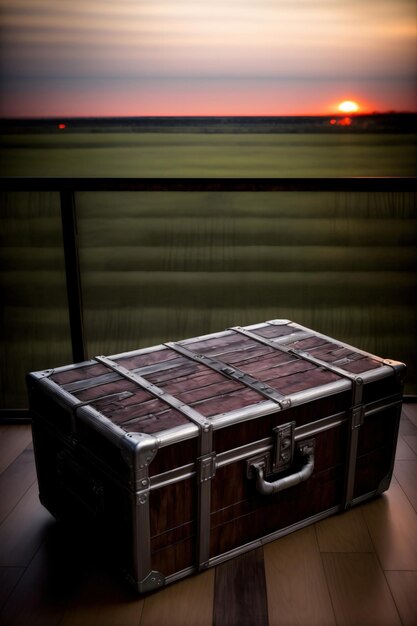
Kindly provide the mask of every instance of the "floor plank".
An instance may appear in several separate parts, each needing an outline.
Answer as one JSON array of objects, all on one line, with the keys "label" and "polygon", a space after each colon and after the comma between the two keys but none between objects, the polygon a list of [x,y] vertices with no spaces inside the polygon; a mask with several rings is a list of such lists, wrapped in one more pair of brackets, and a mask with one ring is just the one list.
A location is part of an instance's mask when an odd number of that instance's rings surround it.
[{"label": "floor plank", "polygon": [[413,402],[415,403],[403,403],[402,408],[403,414],[407,415],[406,416],[414,425],[417,429],[417,402]]},{"label": "floor plank", "polygon": [[404,626],[417,626],[417,571],[387,571],[385,574],[399,613]]},{"label": "floor plank", "polygon": [[203,573],[170,585],[158,592],[146,597],[144,603],[140,626],[211,626],[213,621],[214,568]]},{"label": "floor plank", "polygon": [[408,446],[412,449],[415,454],[417,459],[417,436],[415,435],[405,435],[407,436],[403,436],[403,439]]},{"label": "floor plank", "polygon": [[4,606],[0,616],[0,623],[4,626],[57,626],[62,618],[67,608],[79,591],[83,578],[83,560],[79,555],[79,550],[72,540],[67,535],[63,536],[58,524],[49,528],[45,541],[39,549]]},{"label": "floor plank", "polygon": [[24,568],[20,568],[0,567],[0,609],[2,608],[19,579],[22,575],[24,571]]},{"label": "floor plank", "polygon": [[413,422],[415,421],[408,418],[408,414],[403,411],[402,416],[400,421],[399,434],[402,435],[412,435],[417,436],[417,425]]},{"label": "floor plank", "polygon": [[144,601],[135,591],[130,589],[123,581],[111,576],[107,570],[97,565],[88,565],[79,590],[75,595],[65,612],[58,626],[138,626],[140,622]]},{"label": "floor plank", "polygon": [[321,552],[374,552],[374,549],[365,520],[364,520],[361,508],[356,507],[346,512],[325,519],[316,524],[316,528],[319,547]]},{"label": "floor plank", "polygon": [[399,484],[393,482],[388,491],[380,497],[362,506],[363,514],[380,561],[384,570],[417,570],[417,516],[413,508]]},{"label": "floor plank", "polygon": [[399,460],[395,462],[394,474],[399,483],[417,513],[417,459],[415,460]]},{"label": "floor plank", "polygon": [[336,615],[338,626],[351,626],[355,625],[366,626],[401,626],[401,621],[385,577],[375,554],[343,553],[336,554],[326,553],[322,557],[333,605]]},{"label": "floor plank", "polygon": [[269,620],[270,626],[332,626],[336,623],[316,538],[314,526],[310,526],[264,546],[264,556],[268,603]]},{"label": "floor plank", "polygon": [[265,583],[265,574],[262,548],[258,548],[217,566],[216,570],[214,599],[215,597],[213,626],[254,626],[268,626],[268,616],[267,597]]},{"label": "floor plank", "polygon": [[398,439],[395,458],[398,460],[408,460],[417,459],[417,455],[410,445],[408,444],[407,440],[414,437],[417,441],[417,437],[412,435],[399,435]]},{"label": "floor plank", "polygon": [[16,505],[29,488],[33,485],[36,480],[36,471],[33,450],[25,449],[7,468],[0,476],[0,524]]},{"label": "floor plank", "polygon": [[0,566],[27,566],[43,541],[50,525],[54,523],[54,519],[39,502],[37,481],[25,494],[0,526]]},{"label": "floor plank", "polygon": [[31,442],[32,438],[31,427],[28,423],[27,425],[11,425],[1,434],[0,441],[0,474],[12,463]]}]

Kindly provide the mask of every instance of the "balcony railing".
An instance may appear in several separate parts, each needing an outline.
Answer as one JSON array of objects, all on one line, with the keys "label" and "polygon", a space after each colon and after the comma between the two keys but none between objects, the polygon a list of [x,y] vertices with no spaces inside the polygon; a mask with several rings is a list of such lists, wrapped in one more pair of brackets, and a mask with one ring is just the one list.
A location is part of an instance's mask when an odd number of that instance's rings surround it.
[{"label": "balcony railing", "polygon": [[[87,359],[87,353],[84,329],[80,263],[79,258],[76,196],[77,192],[237,192],[417,192],[417,177],[321,178],[109,178],[48,178],[10,177],[0,179],[0,192],[59,192],[60,202],[70,329],[73,362],[77,362]],[[9,415],[3,410],[0,417]]]}]

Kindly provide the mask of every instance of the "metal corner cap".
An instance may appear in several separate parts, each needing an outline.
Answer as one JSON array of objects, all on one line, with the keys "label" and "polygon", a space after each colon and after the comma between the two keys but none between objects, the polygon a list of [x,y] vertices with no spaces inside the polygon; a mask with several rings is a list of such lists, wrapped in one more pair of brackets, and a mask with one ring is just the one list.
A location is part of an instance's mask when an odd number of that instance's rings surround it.
[{"label": "metal corner cap", "polygon": [[392,368],[398,373],[405,373],[407,368],[406,364],[403,363],[392,359],[383,359],[383,364]]},{"label": "metal corner cap", "polygon": [[135,451],[138,455],[149,450],[155,450],[155,455],[159,447],[159,442],[157,438],[152,435],[149,435],[145,433],[125,433],[123,437],[123,443],[133,451]]},{"label": "metal corner cap", "polygon": [[137,588],[140,593],[144,593],[155,590],[161,588],[165,585],[165,576],[157,571],[151,571],[145,578],[137,583]]},{"label": "metal corner cap", "polygon": [[132,452],[135,454],[140,466],[144,465],[148,466],[155,457],[159,447],[159,442],[157,438],[151,435],[143,433],[126,433],[122,440],[127,443],[128,447],[131,447]]}]

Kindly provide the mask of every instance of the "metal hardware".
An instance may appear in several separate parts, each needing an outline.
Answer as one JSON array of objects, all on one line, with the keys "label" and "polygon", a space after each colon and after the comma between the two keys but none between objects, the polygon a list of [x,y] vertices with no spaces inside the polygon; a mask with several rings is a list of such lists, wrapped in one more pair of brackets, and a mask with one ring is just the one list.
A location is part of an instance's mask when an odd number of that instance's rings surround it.
[{"label": "metal hardware", "polygon": [[271,495],[300,484],[310,478],[314,470],[314,456],[315,440],[304,441],[304,442],[298,446],[298,450],[301,455],[306,461],[302,469],[290,475],[281,478],[273,482],[269,482],[265,480],[266,469],[262,462],[253,463],[253,467],[256,475],[256,490],[263,495]]},{"label": "metal hardware", "polygon": [[273,428],[273,449],[256,456],[247,461],[247,477],[251,479],[254,475],[254,466],[261,465],[266,476],[282,472],[293,464],[294,449],[295,421]]},{"label": "metal hardware", "polygon": [[288,408],[289,404],[289,400],[282,394],[265,383],[242,371],[225,363],[218,359],[204,355],[198,354],[179,344],[173,342],[164,344],[179,353],[195,361],[204,365],[217,372],[241,383],[246,386],[256,391],[265,397],[277,403],[282,408]]},{"label": "metal hardware", "polygon": [[357,376],[352,379],[352,405],[350,423],[350,429],[348,434],[347,455],[347,462],[345,478],[345,486],[343,502],[343,508],[348,509],[352,506],[356,469],[359,432],[359,428],[364,422],[365,410],[362,404],[363,390],[363,379]]},{"label": "metal hardware", "polygon": [[157,571],[152,570],[145,578],[137,583],[137,588],[140,593],[145,593],[163,587],[165,584],[165,579],[164,575]]},{"label": "metal hardware", "polygon": [[197,460],[198,475],[200,483],[205,482],[212,479],[215,475],[216,469],[216,452],[212,452],[204,457],[199,457]]},{"label": "metal hardware", "polygon": [[275,441],[274,454],[272,461],[272,473],[276,473],[289,467],[293,463],[294,447],[294,443],[295,421],[275,427],[273,431]]},{"label": "metal hardware", "polygon": [[271,466],[270,459],[270,452],[261,454],[248,460],[246,464],[246,477],[250,479],[256,478],[256,473],[255,466],[262,466],[264,469],[266,475],[270,474],[270,464]]},{"label": "metal hardware", "polygon": [[[279,345],[273,341],[259,336],[245,329],[237,328],[235,330],[260,342],[299,358],[307,361],[334,373],[351,382],[352,396],[351,431],[349,437],[347,457],[346,484],[345,488],[344,507],[347,508],[352,500],[356,467],[356,460],[358,440],[358,428],[363,424],[364,418],[364,409],[362,405],[363,389],[363,377],[356,375],[344,370],[340,367],[313,356],[309,353],[305,351],[289,348],[283,345]],[[317,333],[313,334],[342,347],[348,347],[359,352],[355,348],[335,341],[331,338]],[[304,331],[310,330],[300,325],[292,324],[290,325]],[[276,323],[273,321],[268,323]]]},{"label": "metal hardware", "polygon": [[351,429],[355,429],[359,427],[364,423],[365,409],[364,405],[362,404],[352,408]]},{"label": "metal hardware", "polygon": [[389,359],[384,359],[383,362],[384,365],[388,366],[394,370],[395,374],[400,381],[403,383],[406,375],[406,367],[404,363]]}]

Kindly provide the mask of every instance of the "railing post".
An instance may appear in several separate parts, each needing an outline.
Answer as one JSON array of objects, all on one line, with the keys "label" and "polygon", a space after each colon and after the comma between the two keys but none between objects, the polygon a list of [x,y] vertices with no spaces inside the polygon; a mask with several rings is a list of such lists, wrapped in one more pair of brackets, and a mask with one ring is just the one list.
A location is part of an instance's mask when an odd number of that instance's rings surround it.
[{"label": "railing post", "polygon": [[82,296],[78,243],[77,217],[76,212],[74,190],[60,190],[60,197],[62,228],[65,264],[68,305],[73,362],[79,362],[86,360],[87,356],[84,337],[84,330]]}]

